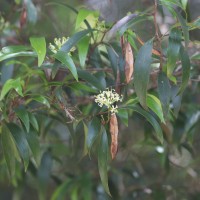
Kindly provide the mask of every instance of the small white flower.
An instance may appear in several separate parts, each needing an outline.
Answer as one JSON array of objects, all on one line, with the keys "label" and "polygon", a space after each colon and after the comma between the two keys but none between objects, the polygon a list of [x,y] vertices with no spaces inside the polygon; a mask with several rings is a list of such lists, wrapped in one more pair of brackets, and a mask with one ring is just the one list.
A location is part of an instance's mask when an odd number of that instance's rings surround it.
[{"label": "small white flower", "polygon": [[[57,53],[64,44],[68,41],[69,37],[67,38],[64,37],[60,38],[54,38],[54,45],[51,43],[49,43],[49,48],[53,53]],[[75,51],[75,49],[77,48],[73,47],[69,50],[71,51],[67,54],[72,55],[70,53],[74,51]]]},{"label": "small white flower", "polygon": [[114,91],[116,90],[112,89],[110,91],[107,87],[107,90],[102,92],[100,90],[100,94],[96,96],[95,101],[101,108],[104,104],[106,106],[111,113],[112,114],[119,112],[117,111],[118,107],[117,105],[115,106],[113,105],[114,103],[120,101],[121,103],[122,99],[122,94],[121,96]]}]

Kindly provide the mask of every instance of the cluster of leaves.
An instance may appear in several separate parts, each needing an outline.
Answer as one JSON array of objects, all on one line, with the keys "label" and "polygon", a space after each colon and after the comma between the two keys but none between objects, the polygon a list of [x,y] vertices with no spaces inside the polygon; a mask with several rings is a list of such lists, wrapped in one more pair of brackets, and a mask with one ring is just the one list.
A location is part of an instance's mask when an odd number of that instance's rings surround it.
[{"label": "cluster of leaves", "polygon": [[[152,142],[165,148],[172,140],[169,128],[178,115],[181,105],[181,98],[191,76],[191,59],[199,59],[199,55],[188,55],[189,30],[199,28],[199,18],[190,24],[178,11],[186,12],[186,6],[178,1],[160,0],[159,4],[169,11],[176,21],[170,28],[169,33],[162,35],[156,32],[155,12],[152,8],[154,18],[149,16],[149,11],[125,16],[111,27],[103,21],[99,21],[99,16],[97,12],[84,9],[77,10],[66,4],[51,2],[48,6],[61,6],[72,11],[77,14],[74,33],[59,48],[55,53],[49,49],[46,37],[31,37],[26,45],[4,46],[0,52],[0,61],[4,67],[15,67],[12,71],[13,75],[3,82],[0,97],[1,122],[0,127],[2,159],[2,164],[7,167],[13,183],[17,185],[18,180],[22,178],[17,176],[16,171],[21,167],[20,163],[23,163],[25,171],[30,171],[32,175],[38,177],[39,182],[38,187],[40,199],[44,199],[48,181],[50,177],[59,185],[52,195],[51,199],[63,199],[67,190],[71,190],[71,198],[76,200],[79,191],[83,199],[91,199],[91,174],[85,174],[75,179],[69,172],[65,172],[66,177],[55,177],[52,171],[53,167],[57,168],[69,162],[72,168],[77,164],[77,158],[84,159],[87,154],[97,156],[99,172],[102,184],[106,192],[111,195],[108,184],[108,170],[111,159],[115,159],[119,143],[118,138],[120,124],[127,126],[130,119],[136,112],[151,124],[153,133],[150,137]],[[106,107],[99,107],[94,100],[96,95],[107,88],[115,89],[118,94],[123,95],[123,100],[118,107],[118,112],[111,114]],[[27,22],[33,23],[37,21],[37,10],[31,0],[24,1],[20,22],[20,28],[23,29]],[[135,26],[148,19],[155,27],[156,34],[146,42],[142,41]],[[180,143],[185,148],[190,149],[190,144],[187,135],[190,130],[198,123],[200,116],[198,111],[194,120],[186,126],[185,134]],[[53,147],[52,142],[57,138],[58,144]],[[81,149],[72,151],[72,147]],[[84,142],[80,142],[80,138],[84,138]],[[160,43],[157,48],[156,42]],[[5,76],[2,71],[1,77]],[[66,155],[70,158],[65,160]],[[60,148],[56,150],[59,144]]]}]

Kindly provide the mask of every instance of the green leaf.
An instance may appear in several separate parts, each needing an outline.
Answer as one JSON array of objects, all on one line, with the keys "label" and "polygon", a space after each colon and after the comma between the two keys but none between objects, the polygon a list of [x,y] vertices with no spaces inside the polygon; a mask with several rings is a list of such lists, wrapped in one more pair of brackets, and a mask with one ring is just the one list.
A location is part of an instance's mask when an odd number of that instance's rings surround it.
[{"label": "green leaf", "polygon": [[26,171],[29,163],[29,157],[30,159],[29,152],[29,146],[27,142],[26,137],[22,129],[17,125],[13,123],[9,123],[8,122],[7,127],[10,131],[12,135],[18,150],[21,157],[23,160],[25,169]]},{"label": "green leaf", "polygon": [[160,101],[156,96],[148,94],[147,99],[147,106],[158,116],[162,123],[166,123],[165,122],[162,109],[161,103]]},{"label": "green leaf", "polygon": [[28,131],[30,132],[25,132],[27,142],[28,142],[30,148],[33,155],[35,161],[38,167],[39,163],[40,155],[40,147],[38,135],[32,130]]},{"label": "green leaf", "polygon": [[185,50],[183,46],[182,45],[180,51],[180,55],[182,66],[182,81],[181,86],[179,90],[179,93],[182,93],[186,87],[188,83],[190,76],[190,60],[186,50]]},{"label": "green leaf", "polygon": [[34,100],[45,105],[49,108],[50,108],[50,105],[48,101],[44,96],[40,95],[35,95],[37,96],[33,96],[32,99],[33,100]]},{"label": "green leaf", "polygon": [[106,46],[107,51],[109,60],[111,64],[111,65],[115,78],[117,77],[117,73],[119,66],[119,56],[112,46]]},{"label": "green leaf", "polygon": [[36,23],[37,19],[37,9],[33,3],[32,0],[24,0],[24,3],[26,7],[27,11],[27,15],[28,21],[34,24]]},{"label": "green leaf", "polygon": [[89,33],[93,31],[94,30],[86,29],[88,30],[84,30],[76,33],[68,40],[67,41],[61,48],[58,52],[57,54],[62,51],[63,52],[68,53],[71,49],[73,47],[84,37]]},{"label": "green leaf", "polygon": [[173,72],[176,66],[176,62],[178,57],[179,57],[179,53],[181,45],[182,33],[178,28],[172,28],[172,29],[169,36],[169,45],[167,51],[167,76],[171,79]]},{"label": "green leaf", "polygon": [[77,83],[70,84],[69,87],[72,88],[77,91],[81,91],[81,90],[94,93],[97,93],[97,90],[93,88],[90,88],[92,87],[85,84],[86,83],[75,82]]},{"label": "green leaf", "polygon": [[91,150],[92,146],[97,138],[99,134],[101,128],[101,124],[99,119],[95,117],[89,124],[88,127],[87,142],[87,147],[89,151]]},{"label": "green leaf", "polygon": [[101,135],[100,142],[98,150],[98,167],[101,180],[103,186],[106,192],[111,196],[109,189],[108,182],[108,176],[107,172],[108,162],[108,154],[109,150],[108,145],[108,140],[106,131],[104,127],[102,127],[102,131]]},{"label": "green leaf", "polygon": [[53,194],[51,198],[51,200],[64,200],[65,196],[65,194],[66,194],[68,190],[71,185],[72,181],[68,178],[67,180],[63,182],[60,186],[57,187]]},{"label": "green leaf", "polygon": [[35,115],[29,112],[28,112],[30,123],[37,132],[39,131],[39,126],[36,118]]},{"label": "green leaf", "polygon": [[41,66],[45,58],[46,54],[46,42],[44,37],[40,37],[36,38],[37,37],[31,37],[30,40],[31,45],[36,52],[38,56],[38,66]]},{"label": "green leaf", "polygon": [[29,132],[30,128],[30,126],[29,115],[27,111],[24,107],[20,107],[16,109],[15,108],[15,112],[19,119],[21,120],[25,127],[27,132]]},{"label": "green leaf", "polygon": [[155,131],[155,136],[161,143],[162,145],[163,143],[163,135],[162,130],[159,124],[156,120],[151,114],[144,110],[140,107],[137,105],[133,105],[131,106],[126,106],[125,108],[131,109],[136,112],[140,114],[144,117],[145,117],[148,122],[152,125]]},{"label": "green leaf", "polygon": [[40,165],[37,172],[38,182],[37,187],[38,185],[39,194],[40,198],[38,199],[46,199],[45,196],[47,188],[51,173],[51,170],[53,162],[52,157],[49,151],[48,151],[44,153],[42,157]]},{"label": "green leaf", "polygon": [[145,108],[147,108],[146,104],[147,88],[149,80],[150,70],[152,59],[151,54],[152,56],[152,40],[150,40],[141,47],[136,58],[134,70],[134,84],[136,93],[139,99],[140,104]]},{"label": "green leaf", "polygon": [[15,57],[21,57],[26,56],[35,57],[38,55],[34,52],[30,52],[26,51],[28,52],[22,51],[20,52],[9,53],[3,54],[5,53],[0,52],[0,62],[7,59]]},{"label": "green leaf", "polygon": [[54,57],[66,66],[70,71],[76,80],[78,81],[78,76],[76,67],[72,59],[68,54],[67,52],[62,51],[58,51],[55,55],[54,53]]},{"label": "green leaf", "polygon": [[119,107],[118,111],[117,116],[119,116],[120,120],[122,120],[122,121],[128,128],[128,111],[125,109],[120,109]]},{"label": "green leaf", "polygon": [[23,83],[20,78],[16,78],[18,79],[11,79],[7,80],[5,84],[3,86],[0,97],[0,100],[2,100],[11,89],[14,89],[19,95],[23,97],[22,88]]},{"label": "green leaf", "polygon": [[168,115],[169,106],[171,97],[171,88],[169,80],[164,72],[160,72],[162,73],[159,73],[158,78],[158,92],[159,98],[161,102],[164,115],[165,116],[167,117]]},{"label": "green leaf", "polygon": [[105,88],[99,81],[95,76],[88,72],[87,71],[78,69],[78,74],[79,78],[84,80],[91,84],[93,86],[100,90],[104,90]]},{"label": "green leaf", "polygon": [[137,15],[133,14],[133,18],[131,19],[126,23],[121,26],[119,30],[119,35],[122,36],[126,30],[132,27],[135,27],[133,26],[144,21],[147,21],[153,19],[148,16],[147,18],[147,15]]},{"label": "green leaf", "polygon": [[21,45],[16,45],[12,46],[7,46],[2,48],[1,53],[4,54],[9,54],[25,51],[30,50],[30,47]]},{"label": "green leaf", "polygon": [[187,21],[183,18],[181,14],[180,15],[178,11],[177,13],[177,17],[181,25],[182,31],[183,31],[183,35],[185,40],[185,46],[187,49],[189,42],[189,27],[187,25]]},{"label": "green leaf", "polygon": [[86,36],[80,40],[77,45],[78,49],[78,54],[80,62],[81,67],[84,68],[86,59],[87,57],[88,50],[90,41],[90,37]]},{"label": "green leaf", "polygon": [[165,5],[172,6],[170,7],[177,6],[183,9],[184,11],[184,8],[182,4],[181,4],[179,0],[160,0],[161,3]]},{"label": "green leaf", "polygon": [[92,14],[95,15],[95,13],[98,17],[98,12],[90,10],[84,9],[80,9],[78,12],[78,14],[76,20],[76,27],[75,25],[76,29],[80,26],[80,25],[86,18],[88,16]]},{"label": "green leaf", "polygon": [[2,147],[5,159],[9,172],[9,173],[12,178],[15,173],[15,155],[16,147],[12,137],[10,133],[7,128],[8,127],[3,126],[2,129],[1,139],[2,141]]}]

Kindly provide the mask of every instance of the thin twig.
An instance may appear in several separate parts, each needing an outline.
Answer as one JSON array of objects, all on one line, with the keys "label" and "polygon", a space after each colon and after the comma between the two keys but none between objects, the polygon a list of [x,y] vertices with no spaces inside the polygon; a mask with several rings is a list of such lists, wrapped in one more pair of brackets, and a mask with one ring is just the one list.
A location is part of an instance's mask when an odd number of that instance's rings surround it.
[{"label": "thin twig", "polygon": [[163,62],[162,57],[163,59],[162,45],[162,41],[160,36],[159,35],[159,31],[157,21],[157,0],[154,0],[154,10],[153,14],[154,20],[155,32],[155,36],[158,42],[159,48],[161,54],[160,59],[160,71],[161,71],[163,66]]}]

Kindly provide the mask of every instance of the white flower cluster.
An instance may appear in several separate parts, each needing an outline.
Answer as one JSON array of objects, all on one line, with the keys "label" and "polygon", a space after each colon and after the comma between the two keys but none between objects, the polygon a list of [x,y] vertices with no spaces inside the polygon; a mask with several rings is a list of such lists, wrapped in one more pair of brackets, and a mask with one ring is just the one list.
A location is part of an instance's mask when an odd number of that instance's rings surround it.
[{"label": "white flower cluster", "polygon": [[96,96],[95,101],[101,108],[104,104],[112,114],[119,112],[117,111],[118,105],[114,106],[113,103],[120,101],[121,103],[122,99],[122,94],[120,97],[120,95],[116,93],[114,89],[109,90],[108,88],[106,91],[100,92],[100,94]]},{"label": "white flower cluster", "polygon": [[49,46],[50,50],[54,53],[58,53],[57,52],[63,45],[67,40],[67,38],[63,37],[61,38],[54,38],[54,44],[56,45],[54,45],[50,43],[49,42]]},{"label": "white flower cluster", "polygon": [[[69,38],[70,37],[67,38],[63,37],[61,38],[54,38],[54,45],[51,43],[49,43],[49,48],[53,53],[57,53],[62,46],[66,43]],[[71,52],[73,52],[75,49],[75,47],[72,47],[70,51]]]}]

